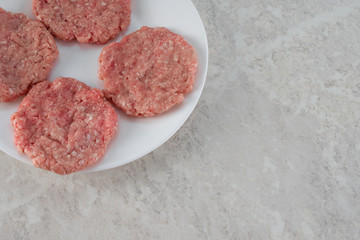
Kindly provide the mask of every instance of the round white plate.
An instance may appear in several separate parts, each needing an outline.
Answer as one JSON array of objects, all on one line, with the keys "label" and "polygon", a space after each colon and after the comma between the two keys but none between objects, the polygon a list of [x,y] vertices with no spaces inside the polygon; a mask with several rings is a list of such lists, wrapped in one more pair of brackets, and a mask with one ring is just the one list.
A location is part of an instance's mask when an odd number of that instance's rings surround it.
[{"label": "round white plate", "polygon": [[[159,116],[151,118],[138,118],[128,117],[119,110],[119,128],[117,134],[110,144],[106,154],[97,164],[82,171],[83,172],[93,172],[113,168],[135,160],[154,150],[166,141],[180,128],[192,112],[198,101],[205,83],[208,63],[208,48],[206,34],[200,17],[191,0],[133,0],[131,22],[130,27],[111,42],[118,41],[125,35],[137,30],[142,26],[157,27],[166,27],[172,31],[185,37],[189,43],[196,48],[198,59],[198,68],[194,87],[191,93],[186,95],[184,102],[167,112]],[[49,77],[50,82],[60,76],[76,78],[92,87],[103,89],[103,82],[99,80],[97,76],[99,55],[104,45],[80,44],[76,42],[65,42],[56,40],[60,52],[59,57]],[[31,164],[31,160],[24,155],[17,152],[16,147],[13,142],[13,129],[10,122],[10,117],[17,109],[21,101],[20,99],[12,103],[0,103],[0,149],[11,156],[26,163]],[[31,10],[32,0],[0,0],[0,7],[10,12],[21,12],[34,19]]]}]

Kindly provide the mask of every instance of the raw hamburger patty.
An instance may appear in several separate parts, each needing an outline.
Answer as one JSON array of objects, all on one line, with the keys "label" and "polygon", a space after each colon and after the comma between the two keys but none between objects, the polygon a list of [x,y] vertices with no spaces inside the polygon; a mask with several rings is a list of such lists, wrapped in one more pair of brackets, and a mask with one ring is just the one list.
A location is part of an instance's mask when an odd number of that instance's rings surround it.
[{"label": "raw hamburger patty", "polygon": [[33,0],[33,12],[37,19],[41,21],[47,26],[51,33],[60,39],[65,40],[71,40],[75,39],[82,43],[104,43],[115,36],[121,31],[126,29],[130,25],[131,5],[130,0]]},{"label": "raw hamburger patty", "polygon": [[58,50],[53,38],[42,23],[28,19],[24,14],[14,14],[6,11],[0,8],[0,102],[8,102],[28,92],[32,85],[42,81],[46,80],[48,74],[52,67],[54,61],[58,55]]},{"label": "raw hamburger patty", "polygon": [[83,83],[71,78],[65,78],[59,77],[52,83],[47,81],[40,83],[33,87],[29,93],[22,102],[17,112],[13,114],[11,118],[12,124],[15,129],[15,142],[20,152],[23,152],[32,159],[33,164],[37,167],[55,172],[59,174],[67,174],[78,171],[97,162],[104,154],[108,144],[116,132],[117,126],[117,115],[110,103],[105,100],[101,91],[97,89],[92,89]]},{"label": "raw hamburger patty", "polygon": [[188,93],[193,87],[197,65],[196,54],[194,48],[181,36],[172,32],[165,28],[155,28],[143,27],[139,30],[126,36],[119,42],[113,43],[103,49],[99,58],[100,67],[99,72],[99,78],[104,80],[105,88],[104,92],[106,97],[112,100],[116,106],[120,108],[130,115],[135,116],[143,116],[147,117],[159,114],[169,109],[175,105],[183,101],[185,93]]}]

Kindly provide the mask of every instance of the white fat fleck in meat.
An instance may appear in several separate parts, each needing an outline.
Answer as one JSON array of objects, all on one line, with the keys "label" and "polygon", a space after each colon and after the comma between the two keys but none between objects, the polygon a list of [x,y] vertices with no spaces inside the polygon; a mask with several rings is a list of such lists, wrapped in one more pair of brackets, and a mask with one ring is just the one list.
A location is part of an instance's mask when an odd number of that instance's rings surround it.
[{"label": "white fat fleck in meat", "polygon": [[86,138],[88,141],[91,139],[91,135],[89,134],[88,135],[87,133]]},{"label": "white fat fleck in meat", "polygon": [[85,122],[88,123],[92,121],[94,116],[93,114],[86,114],[86,117]]}]

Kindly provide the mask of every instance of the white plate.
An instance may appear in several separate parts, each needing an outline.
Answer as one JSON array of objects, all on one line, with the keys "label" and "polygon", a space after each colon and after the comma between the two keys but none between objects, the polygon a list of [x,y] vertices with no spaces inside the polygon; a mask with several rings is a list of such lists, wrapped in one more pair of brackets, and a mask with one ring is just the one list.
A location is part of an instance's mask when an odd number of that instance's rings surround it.
[{"label": "white plate", "polygon": [[[125,35],[137,30],[142,26],[157,27],[163,26],[185,37],[191,45],[195,47],[198,57],[198,68],[193,91],[185,96],[185,101],[173,109],[159,116],[151,118],[131,118],[119,111],[119,128],[117,134],[109,146],[106,154],[96,165],[86,169],[82,172],[93,172],[113,168],[135,160],[154,150],[166,141],[180,128],[192,112],[198,101],[205,83],[208,63],[208,48],[206,34],[200,17],[196,9],[190,0],[133,0],[131,22],[129,29],[110,42],[119,41]],[[104,46],[85,44],[79,44],[75,42],[56,41],[60,52],[57,62],[49,78],[50,82],[60,76],[75,78],[93,87],[103,89],[103,82],[98,79],[97,75],[99,54]],[[13,129],[10,122],[10,115],[16,111],[21,99],[13,103],[0,103],[0,149],[11,156],[26,163],[31,164],[31,160],[24,155],[18,153],[13,142]],[[34,19],[31,10],[31,0],[0,0],[0,7],[6,10],[14,12],[21,12]]]}]

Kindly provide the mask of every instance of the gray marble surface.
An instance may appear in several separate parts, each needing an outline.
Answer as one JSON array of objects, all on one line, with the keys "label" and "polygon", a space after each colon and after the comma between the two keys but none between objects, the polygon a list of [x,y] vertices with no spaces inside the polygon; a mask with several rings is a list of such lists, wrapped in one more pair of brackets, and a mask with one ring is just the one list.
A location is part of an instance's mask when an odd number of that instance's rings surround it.
[{"label": "gray marble surface", "polygon": [[307,1],[193,0],[202,18],[208,34],[210,56],[207,82],[200,102],[187,122],[169,141],[153,152],[130,164],[103,172],[60,176],[26,165],[0,152],[0,239],[343,239],[360,239],[360,232],[360,71],[360,1],[317,0]]}]

